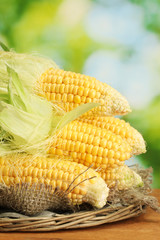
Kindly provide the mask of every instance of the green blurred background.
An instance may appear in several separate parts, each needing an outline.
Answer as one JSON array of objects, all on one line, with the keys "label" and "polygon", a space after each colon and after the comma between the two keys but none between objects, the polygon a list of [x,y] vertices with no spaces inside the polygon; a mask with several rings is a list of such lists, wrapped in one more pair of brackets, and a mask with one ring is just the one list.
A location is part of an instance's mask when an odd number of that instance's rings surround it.
[{"label": "green blurred background", "polygon": [[147,145],[147,153],[132,159],[127,162],[128,166],[137,162],[145,167],[152,166],[154,170],[154,176],[153,187],[160,188],[160,13],[159,15],[160,4],[160,0],[63,0],[0,0],[0,39],[11,48],[18,52],[37,53],[50,57],[62,68],[69,70],[83,73],[95,77],[100,80],[109,84],[126,96],[133,110],[133,112],[124,118],[142,133]]}]

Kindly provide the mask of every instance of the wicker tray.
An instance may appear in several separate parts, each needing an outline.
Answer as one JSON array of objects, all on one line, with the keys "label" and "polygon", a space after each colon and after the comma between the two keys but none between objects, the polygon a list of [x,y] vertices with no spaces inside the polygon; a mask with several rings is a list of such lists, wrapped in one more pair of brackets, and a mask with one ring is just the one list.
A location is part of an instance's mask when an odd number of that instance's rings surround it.
[{"label": "wicker tray", "polygon": [[60,230],[69,229],[84,228],[102,225],[102,224],[115,222],[133,217],[139,216],[142,212],[143,213],[146,207],[145,205],[140,205],[120,206],[112,206],[104,208],[100,210],[85,211],[81,211],[76,213],[68,214],[57,214],[49,211],[45,211],[36,217],[30,217],[20,214],[13,212],[5,212],[0,214],[0,232],[11,232],[15,231],[22,232],[43,232]]}]

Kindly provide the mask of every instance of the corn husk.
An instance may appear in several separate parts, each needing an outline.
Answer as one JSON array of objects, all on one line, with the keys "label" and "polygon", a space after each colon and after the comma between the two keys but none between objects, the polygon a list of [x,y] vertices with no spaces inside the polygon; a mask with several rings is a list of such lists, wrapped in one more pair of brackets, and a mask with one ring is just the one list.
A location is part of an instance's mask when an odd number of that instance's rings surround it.
[{"label": "corn husk", "polygon": [[0,88],[4,90],[5,91],[8,84],[9,79],[9,75],[6,70],[6,65],[7,65],[15,71],[18,75],[22,82],[24,86],[33,91],[34,85],[36,81],[41,75],[43,73],[48,69],[52,67],[53,68],[58,68],[57,64],[53,61],[47,58],[39,56],[38,54],[17,54],[16,52],[12,51],[6,51],[0,50]]}]

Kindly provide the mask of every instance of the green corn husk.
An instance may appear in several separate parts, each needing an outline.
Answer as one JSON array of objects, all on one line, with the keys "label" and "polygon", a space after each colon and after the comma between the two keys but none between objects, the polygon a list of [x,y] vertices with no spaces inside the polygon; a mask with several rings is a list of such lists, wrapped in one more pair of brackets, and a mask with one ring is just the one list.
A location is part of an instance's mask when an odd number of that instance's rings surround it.
[{"label": "green corn husk", "polygon": [[99,105],[100,104],[91,103],[82,105],[72,111],[68,113],[65,113],[61,110],[56,108],[53,104],[42,98],[30,92],[28,88],[24,86],[17,73],[11,68],[7,65],[5,70],[8,74],[8,83],[6,80],[6,88],[0,89],[0,156],[1,156],[15,152],[22,152],[36,154],[45,154],[50,145],[56,135],[56,131],[60,129],[66,125],[66,124],[75,119],[89,110]]},{"label": "green corn husk", "polygon": [[41,75],[43,73],[48,69],[51,68],[58,68],[58,67],[55,62],[51,60],[44,57],[41,57],[35,54],[22,54],[18,53],[18,54],[12,51],[8,51],[7,52],[7,48],[5,48],[6,51],[0,50],[0,86],[1,90],[5,90],[8,84],[9,79],[9,75],[6,70],[6,64],[16,72],[21,80],[24,86],[31,90],[33,90],[34,85],[36,81]]}]

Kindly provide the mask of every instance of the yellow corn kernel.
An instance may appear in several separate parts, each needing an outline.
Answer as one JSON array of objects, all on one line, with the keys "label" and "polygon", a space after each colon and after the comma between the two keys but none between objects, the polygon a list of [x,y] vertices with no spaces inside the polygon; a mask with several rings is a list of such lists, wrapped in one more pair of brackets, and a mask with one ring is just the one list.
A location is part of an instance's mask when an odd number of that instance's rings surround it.
[{"label": "yellow corn kernel", "polygon": [[10,178],[7,176],[3,176],[3,183],[7,185],[11,184],[10,183]]},{"label": "yellow corn kernel", "polygon": [[[33,178],[32,182],[33,180],[33,184],[38,183],[38,178]],[[21,182],[25,182],[25,178],[24,181]]]},{"label": "yellow corn kernel", "polygon": [[93,160],[92,159],[92,155],[90,154],[86,154],[86,161],[90,164],[91,164]]},{"label": "yellow corn kernel", "polygon": [[8,166],[5,166],[1,169],[2,173],[1,172],[2,176],[9,176],[9,170],[10,170]]},{"label": "yellow corn kernel", "polygon": [[71,152],[71,156],[74,160],[76,162],[77,161],[78,163],[77,154],[76,152]]},{"label": "yellow corn kernel", "polygon": [[79,149],[81,153],[85,153],[86,149],[86,144],[85,143],[81,143],[80,148]]},{"label": "yellow corn kernel", "polygon": [[77,94],[82,97],[83,96],[84,88],[85,87],[79,87],[77,91]]},{"label": "yellow corn kernel", "polygon": [[93,146],[91,145],[87,145],[86,150],[87,153],[90,154],[92,153]]},{"label": "yellow corn kernel", "polygon": [[73,98],[74,103],[76,103],[80,104],[81,102],[81,97],[77,95]]},{"label": "yellow corn kernel", "polygon": [[67,99],[68,102],[73,102],[73,98],[74,98],[73,94],[68,94]]}]

